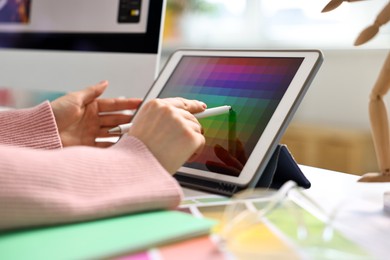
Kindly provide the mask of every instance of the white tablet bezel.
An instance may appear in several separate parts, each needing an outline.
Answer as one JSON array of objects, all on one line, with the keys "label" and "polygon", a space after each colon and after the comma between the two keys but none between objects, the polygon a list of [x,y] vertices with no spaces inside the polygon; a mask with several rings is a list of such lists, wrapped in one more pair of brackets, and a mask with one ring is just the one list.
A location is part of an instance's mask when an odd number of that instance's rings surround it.
[{"label": "white tablet bezel", "polygon": [[293,79],[291,83],[272,116],[247,161],[240,175],[237,177],[185,167],[179,169],[180,174],[195,177],[201,179],[225,182],[240,186],[250,186],[252,181],[261,177],[256,175],[260,170],[264,169],[269,159],[292,115],[295,111],[313,76],[318,69],[322,59],[322,53],[318,50],[308,50],[288,51],[276,50],[243,51],[229,50],[177,50],[170,58],[144,99],[144,103],[157,97],[174,71],[183,56],[203,56],[232,57],[281,57],[285,58],[294,57],[303,58],[302,63]]}]

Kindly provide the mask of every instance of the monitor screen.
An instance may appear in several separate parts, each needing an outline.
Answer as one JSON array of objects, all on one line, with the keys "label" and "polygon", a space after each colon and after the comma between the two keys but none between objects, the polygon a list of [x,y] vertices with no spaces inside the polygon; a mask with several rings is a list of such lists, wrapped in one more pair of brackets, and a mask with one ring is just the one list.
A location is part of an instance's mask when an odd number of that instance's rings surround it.
[{"label": "monitor screen", "polygon": [[139,0],[65,0],[0,0],[0,56],[2,60],[0,67],[2,74],[0,78],[0,86],[33,89],[70,91],[79,89],[104,80],[110,81],[110,86],[107,91],[108,96],[132,96],[143,97],[151,85],[156,76],[161,43],[162,21],[164,6],[164,1]]}]

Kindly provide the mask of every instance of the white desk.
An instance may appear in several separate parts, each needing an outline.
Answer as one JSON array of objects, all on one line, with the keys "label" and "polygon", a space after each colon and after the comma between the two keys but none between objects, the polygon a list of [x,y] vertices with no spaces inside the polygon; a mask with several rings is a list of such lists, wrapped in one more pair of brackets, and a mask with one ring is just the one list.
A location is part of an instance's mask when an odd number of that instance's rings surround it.
[{"label": "white desk", "polygon": [[[385,191],[390,191],[390,183],[361,183],[357,182],[358,176],[306,166],[300,166],[306,176],[312,184],[311,188],[305,191],[308,195],[316,201],[328,212],[336,208],[341,206],[336,218],[335,227],[344,233],[344,235],[359,244],[378,259],[389,259],[390,251],[390,215],[386,214],[383,209],[383,196]],[[206,193],[187,189],[184,189],[185,196],[198,196]]]},{"label": "white desk", "polygon": [[309,167],[301,166],[302,170],[312,183],[312,187],[306,192],[313,198],[329,211],[340,205],[341,205],[340,211],[336,218],[336,226],[348,237],[364,247],[376,257],[379,259],[389,259],[390,245],[390,216],[384,212],[383,205],[384,191],[390,191],[390,183],[363,183],[357,182],[359,176],[350,175],[342,173]]}]

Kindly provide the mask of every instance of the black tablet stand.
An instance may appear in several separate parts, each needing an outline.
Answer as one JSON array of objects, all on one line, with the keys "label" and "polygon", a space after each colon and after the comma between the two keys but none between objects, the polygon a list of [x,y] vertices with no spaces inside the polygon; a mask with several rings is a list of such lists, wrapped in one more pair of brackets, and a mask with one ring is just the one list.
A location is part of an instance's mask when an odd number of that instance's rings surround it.
[{"label": "black tablet stand", "polygon": [[286,145],[279,144],[276,148],[272,156],[262,174],[256,186],[257,187],[275,188],[276,189],[280,188],[284,183],[290,180],[295,181],[298,186],[305,188],[310,188],[311,184],[300,169],[295,160],[289,151]]}]

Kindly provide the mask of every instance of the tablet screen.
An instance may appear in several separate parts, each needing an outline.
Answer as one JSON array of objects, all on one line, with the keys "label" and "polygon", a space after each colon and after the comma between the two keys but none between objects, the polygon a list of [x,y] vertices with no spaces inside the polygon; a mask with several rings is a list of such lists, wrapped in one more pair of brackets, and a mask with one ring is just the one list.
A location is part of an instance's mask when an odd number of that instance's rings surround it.
[{"label": "tablet screen", "polygon": [[181,97],[200,100],[206,103],[209,108],[225,105],[230,105],[232,109],[231,113],[199,119],[204,131],[204,135],[206,139],[206,144],[201,154],[193,161],[184,165],[184,167],[238,177],[242,169],[257,143],[264,130],[304,59],[300,57],[229,57],[183,56],[161,91],[158,97]]}]

